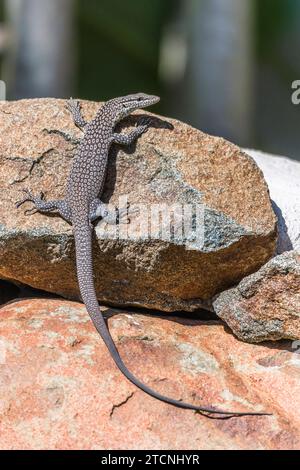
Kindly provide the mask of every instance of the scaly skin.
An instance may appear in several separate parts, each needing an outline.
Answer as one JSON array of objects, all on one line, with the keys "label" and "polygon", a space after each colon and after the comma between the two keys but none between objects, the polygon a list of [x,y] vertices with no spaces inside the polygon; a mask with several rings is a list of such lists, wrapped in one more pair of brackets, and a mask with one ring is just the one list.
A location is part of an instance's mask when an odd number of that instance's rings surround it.
[{"label": "scaly skin", "polygon": [[[161,395],[138,380],[125,366],[113,341],[99,307],[93,280],[92,249],[92,222],[98,218],[110,221],[111,217],[99,197],[102,192],[105,179],[110,147],[114,143],[122,145],[130,145],[148,129],[150,122],[145,120],[129,134],[116,134],[114,130],[117,123],[133,111],[155,104],[159,101],[158,97],[140,93],[110,100],[102,106],[94,119],[90,123],[86,123],[81,115],[80,106],[77,101],[70,100],[69,107],[76,125],[84,130],[84,136],[76,152],[67,184],[65,200],[46,202],[42,197],[36,197],[26,190],[26,197],[18,203],[17,207],[27,201],[34,202],[34,211],[49,212],[56,211],[65,219],[72,224],[75,238],[77,275],[81,296],[94,325],[101,336],[118,367],[128,380],[153,397],[177,407],[218,415],[224,415],[228,417],[251,415],[266,415],[266,413],[224,411],[211,407],[196,406]],[[124,214],[120,213],[121,219]]]}]

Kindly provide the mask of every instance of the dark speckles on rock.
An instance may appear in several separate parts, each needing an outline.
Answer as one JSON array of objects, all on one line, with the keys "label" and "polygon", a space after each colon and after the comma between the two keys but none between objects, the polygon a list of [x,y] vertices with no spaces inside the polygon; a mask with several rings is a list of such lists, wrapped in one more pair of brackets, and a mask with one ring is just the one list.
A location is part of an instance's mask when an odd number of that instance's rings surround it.
[{"label": "dark speckles on rock", "polygon": [[217,249],[225,248],[231,244],[235,241],[238,242],[241,237],[245,236],[247,232],[246,228],[241,226],[231,219],[223,214],[213,210],[206,208],[204,218],[205,216],[205,227],[204,246],[203,247],[204,251],[213,251]]},{"label": "dark speckles on rock", "polygon": [[294,251],[283,254],[272,259],[257,272],[243,279],[237,287],[221,293],[214,301],[214,307],[217,313],[232,329],[238,337],[245,341],[252,342],[286,339],[300,340],[300,254]]}]

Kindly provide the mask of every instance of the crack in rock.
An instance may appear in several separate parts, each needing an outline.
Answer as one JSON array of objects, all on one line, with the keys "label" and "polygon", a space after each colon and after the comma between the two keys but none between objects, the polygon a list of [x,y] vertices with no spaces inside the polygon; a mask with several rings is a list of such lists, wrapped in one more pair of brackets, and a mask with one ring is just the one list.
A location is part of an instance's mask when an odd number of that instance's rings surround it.
[{"label": "crack in rock", "polygon": [[34,169],[36,165],[40,164],[43,159],[47,156],[51,154],[51,153],[56,150],[54,148],[50,148],[44,152],[38,157],[34,159],[30,160],[26,159],[27,158],[17,157],[11,156],[7,158],[10,161],[23,161],[29,165],[29,168],[27,173],[24,177],[20,177],[9,182],[11,183],[8,184],[12,185],[24,182],[25,180],[31,176]]},{"label": "crack in rock", "polygon": [[117,404],[114,404],[111,410],[110,415],[110,419],[113,416],[115,409],[119,408],[127,403],[133,396],[135,392],[132,392],[131,394],[127,396],[125,400]]}]

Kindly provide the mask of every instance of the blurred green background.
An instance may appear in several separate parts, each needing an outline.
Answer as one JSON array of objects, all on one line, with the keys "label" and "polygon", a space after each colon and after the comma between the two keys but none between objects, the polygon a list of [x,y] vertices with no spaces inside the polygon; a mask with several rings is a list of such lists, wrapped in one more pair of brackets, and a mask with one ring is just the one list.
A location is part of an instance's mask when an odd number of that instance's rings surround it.
[{"label": "blurred green background", "polygon": [[0,34],[1,64],[1,79],[7,83],[7,99],[47,96],[66,97],[72,96],[99,101],[116,96],[139,91],[157,94],[163,98],[155,111],[187,122],[207,132],[225,137],[239,144],[300,159],[300,106],[292,103],[292,83],[300,77],[299,51],[300,47],[300,0],[84,0],[0,0],[1,29]]}]

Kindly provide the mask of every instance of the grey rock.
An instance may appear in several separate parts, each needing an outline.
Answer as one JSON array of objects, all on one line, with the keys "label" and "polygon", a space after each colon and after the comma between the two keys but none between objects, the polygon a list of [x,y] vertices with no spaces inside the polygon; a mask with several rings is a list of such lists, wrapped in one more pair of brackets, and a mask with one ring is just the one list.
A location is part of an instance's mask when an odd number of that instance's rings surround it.
[{"label": "grey rock", "polygon": [[242,340],[253,343],[269,340],[291,339],[292,340],[300,340],[300,252],[292,251],[277,256],[271,260],[257,272],[243,279],[237,287],[226,291],[217,296],[213,303],[215,311],[220,318],[225,321],[236,335]]}]

